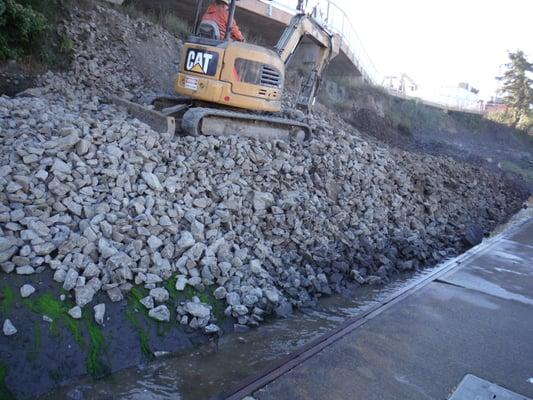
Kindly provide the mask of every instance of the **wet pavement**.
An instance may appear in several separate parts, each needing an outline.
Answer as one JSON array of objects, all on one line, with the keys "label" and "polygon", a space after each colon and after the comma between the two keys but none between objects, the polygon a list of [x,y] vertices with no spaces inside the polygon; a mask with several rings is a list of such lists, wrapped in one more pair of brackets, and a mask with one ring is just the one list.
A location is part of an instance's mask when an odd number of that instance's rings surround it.
[{"label": "wet pavement", "polygon": [[[528,218],[525,222],[513,227],[455,260],[444,271],[406,295],[399,296],[374,311],[353,329],[306,360],[285,371],[276,379],[271,370],[269,375],[258,376],[238,393],[241,398],[249,389],[258,400],[309,399],[448,399],[465,376],[469,373],[527,397],[533,397],[533,218]],[[259,389],[258,381],[266,385]]]}]

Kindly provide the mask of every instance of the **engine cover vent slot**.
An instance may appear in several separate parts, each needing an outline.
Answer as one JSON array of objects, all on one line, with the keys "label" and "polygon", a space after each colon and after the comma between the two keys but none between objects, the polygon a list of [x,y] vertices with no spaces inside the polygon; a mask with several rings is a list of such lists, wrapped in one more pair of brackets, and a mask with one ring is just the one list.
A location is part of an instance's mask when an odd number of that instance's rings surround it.
[{"label": "engine cover vent slot", "polygon": [[260,82],[261,85],[279,88],[280,86],[280,76],[279,72],[275,69],[267,65],[263,65],[262,68]]}]

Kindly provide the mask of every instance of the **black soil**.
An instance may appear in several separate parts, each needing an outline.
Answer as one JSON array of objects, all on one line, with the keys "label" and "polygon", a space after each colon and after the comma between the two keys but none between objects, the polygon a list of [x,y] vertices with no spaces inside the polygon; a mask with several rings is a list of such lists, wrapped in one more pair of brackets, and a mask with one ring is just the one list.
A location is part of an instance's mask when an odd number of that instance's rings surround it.
[{"label": "black soil", "polygon": [[[84,307],[82,319],[74,320],[66,312],[76,304],[68,294],[63,302],[59,298],[64,292],[59,284],[52,280],[50,270],[29,276],[10,275],[3,274],[0,280],[0,322],[8,317],[19,331],[11,337],[0,336],[0,378],[5,374],[5,381],[0,383],[0,399],[24,399],[36,397],[72,380],[89,375],[96,379],[118,370],[149,362],[158,355],[170,354],[205,343],[209,338],[200,332],[181,325],[177,322],[175,309],[179,302],[198,294],[190,290],[178,294],[175,290],[169,290],[172,297],[167,305],[171,313],[172,323],[160,323],[148,317],[146,309],[137,300],[148,294],[146,290],[137,287],[126,299],[112,304],[105,294],[100,293],[92,304],[106,303],[105,321],[103,327],[95,324],[92,306]],[[26,283],[36,287],[36,292],[26,299],[21,298],[19,288]],[[232,329],[232,321],[228,319],[217,322],[227,331]],[[43,315],[53,318],[53,322],[43,321]],[[168,285],[174,284],[175,280],[171,279]]]}]

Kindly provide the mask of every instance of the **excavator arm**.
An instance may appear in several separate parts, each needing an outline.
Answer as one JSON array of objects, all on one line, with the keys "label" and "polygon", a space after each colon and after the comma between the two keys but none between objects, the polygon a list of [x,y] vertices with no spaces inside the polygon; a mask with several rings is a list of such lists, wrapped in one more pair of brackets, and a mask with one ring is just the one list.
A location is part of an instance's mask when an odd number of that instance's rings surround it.
[{"label": "excavator arm", "polygon": [[340,47],[340,36],[336,34],[330,34],[311,17],[304,14],[299,14],[294,16],[277,43],[275,50],[287,67],[290,62],[295,52],[303,43],[304,38],[309,39],[305,44],[306,48],[306,63],[309,68],[303,68],[305,72],[297,100],[297,106],[307,111],[311,107],[314,102],[316,93],[322,77],[323,72],[330,61],[338,55]]}]

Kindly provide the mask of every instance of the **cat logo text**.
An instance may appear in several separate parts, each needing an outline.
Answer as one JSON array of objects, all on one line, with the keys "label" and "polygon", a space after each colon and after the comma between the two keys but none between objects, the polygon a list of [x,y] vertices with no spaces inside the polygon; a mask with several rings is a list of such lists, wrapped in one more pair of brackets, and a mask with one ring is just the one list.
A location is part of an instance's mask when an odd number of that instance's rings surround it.
[{"label": "cat logo text", "polygon": [[213,76],[216,72],[218,63],[218,53],[214,52],[210,52],[197,49],[189,49],[187,53],[185,65],[185,70],[196,73],[201,74]]}]

